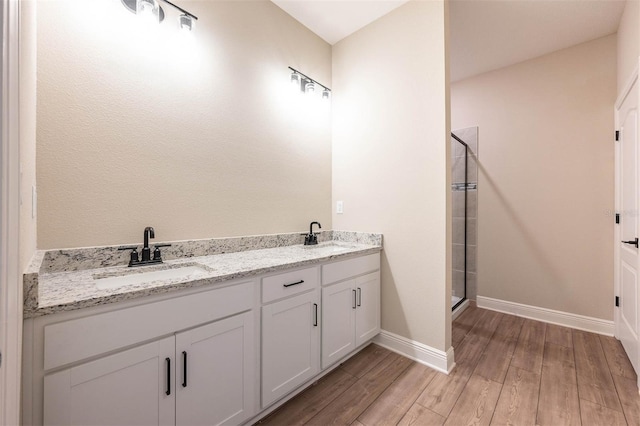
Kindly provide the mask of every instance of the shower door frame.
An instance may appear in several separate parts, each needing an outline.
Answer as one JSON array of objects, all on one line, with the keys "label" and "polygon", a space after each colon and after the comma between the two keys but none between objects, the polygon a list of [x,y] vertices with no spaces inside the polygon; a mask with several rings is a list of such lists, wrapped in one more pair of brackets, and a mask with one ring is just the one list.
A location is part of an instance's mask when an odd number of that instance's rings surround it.
[{"label": "shower door frame", "polygon": [[467,264],[467,237],[467,233],[468,209],[467,205],[468,201],[468,159],[469,149],[468,144],[451,132],[451,136],[458,142],[463,145],[465,150],[464,161],[465,178],[464,179],[464,194],[465,192],[464,203],[464,296],[452,306],[452,311],[453,311],[464,303],[467,299],[467,281],[468,277]]}]

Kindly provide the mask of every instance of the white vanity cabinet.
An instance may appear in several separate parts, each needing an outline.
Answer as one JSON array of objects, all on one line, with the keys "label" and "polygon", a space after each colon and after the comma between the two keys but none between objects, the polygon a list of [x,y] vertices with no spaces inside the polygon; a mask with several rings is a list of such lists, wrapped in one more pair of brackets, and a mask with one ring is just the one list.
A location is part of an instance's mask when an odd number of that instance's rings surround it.
[{"label": "white vanity cabinet", "polygon": [[319,267],[313,267],[262,278],[262,407],[264,408],[311,379],[320,372],[320,312]]},{"label": "white vanity cabinet", "polygon": [[376,252],[335,261],[320,262],[256,276],[219,282],[210,287],[184,289],[173,293],[159,294],[26,319],[24,323],[23,378],[23,425],[142,425],[243,424],[253,422],[325,374],[331,366],[351,355],[380,331],[380,254]]},{"label": "white vanity cabinet", "polygon": [[[88,351],[94,351],[92,342],[103,346],[97,352],[121,347],[130,341],[171,331],[170,336],[123,350],[44,375],[44,425],[111,425],[134,424],[144,425],[239,424],[256,414],[257,366],[256,321],[253,309],[255,282],[220,289],[53,324],[44,327],[45,347],[44,365],[55,369],[58,364],[84,357]],[[125,323],[130,316],[138,318],[136,323]],[[188,312],[189,308],[199,308],[194,312]],[[75,344],[65,345],[66,340]],[[81,350],[70,350],[75,346]]]},{"label": "white vanity cabinet", "polygon": [[256,355],[254,350],[253,313],[248,312],[183,332],[176,335],[176,393],[176,413],[175,420],[177,425],[202,425],[239,424],[254,414],[252,400],[257,376],[253,368]]},{"label": "white vanity cabinet", "polygon": [[380,331],[380,275],[378,271],[355,279],[356,293],[356,299],[355,342],[356,347],[360,346],[376,336]]},{"label": "white vanity cabinet", "polygon": [[322,369],[326,368],[340,360],[358,347],[372,338],[380,332],[380,296],[379,253],[328,264],[322,266]]},{"label": "white vanity cabinet", "polygon": [[108,356],[45,376],[44,381],[44,425],[122,425],[127,424],[150,425],[172,425],[175,420],[175,381],[168,383],[170,377],[175,377],[172,369],[169,377],[166,367],[173,367],[170,363],[174,353],[174,338],[171,337]]}]

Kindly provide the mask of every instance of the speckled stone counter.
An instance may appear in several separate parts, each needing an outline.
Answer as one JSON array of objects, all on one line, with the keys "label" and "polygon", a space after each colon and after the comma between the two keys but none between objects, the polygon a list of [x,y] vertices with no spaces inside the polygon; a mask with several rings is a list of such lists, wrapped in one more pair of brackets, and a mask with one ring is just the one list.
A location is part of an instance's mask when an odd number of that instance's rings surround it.
[{"label": "speckled stone counter", "polygon": [[[249,277],[355,255],[363,255],[380,251],[382,247],[382,235],[341,231],[325,231],[319,235],[319,244],[315,246],[302,246],[304,237],[298,233],[173,242],[171,247],[163,249],[164,264],[132,268],[127,267],[128,253],[116,250],[118,246],[42,251],[36,252],[24,277],[24,317],[29,318],[105,304],[184,289],[212,285],[234,279]],[[197,266],[198,275],[148,281],[106,289],[99,289],[96,282],[101,278],[180,268],[186,266]]]}]

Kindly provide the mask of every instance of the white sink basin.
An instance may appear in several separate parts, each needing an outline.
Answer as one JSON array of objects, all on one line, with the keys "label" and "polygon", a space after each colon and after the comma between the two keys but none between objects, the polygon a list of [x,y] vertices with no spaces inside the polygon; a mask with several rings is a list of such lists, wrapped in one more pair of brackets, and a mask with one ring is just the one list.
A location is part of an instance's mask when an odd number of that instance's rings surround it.
[{"label": "white sink basin", "polygon": [[303,247],[308,250],[313,250],[320,251],[328,253],[338,253],[343,251],[347,251],[356,247],[348,244],[329,242],[321,243],[317,245],[308,245]]},{"label": "white sink basin", "polygon": [[95,283],[98,289],[105,290],[124,286],[145,284],[153,281],[180,280],[194,279],[200,276],[207,274],[208,270],[203,267],[192,265],[186,265],[181,267],[177,267],[141,272],[135,271],[125,275],[106,277],[98,277],[94,276]]}]

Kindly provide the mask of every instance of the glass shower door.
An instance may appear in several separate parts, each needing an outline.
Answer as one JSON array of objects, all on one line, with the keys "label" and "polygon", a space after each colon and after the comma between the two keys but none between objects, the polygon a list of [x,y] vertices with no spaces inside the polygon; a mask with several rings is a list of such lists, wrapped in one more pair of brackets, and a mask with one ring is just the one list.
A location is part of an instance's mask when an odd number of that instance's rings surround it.
[{"label": "glass shower door", "polygon": [[467,193],[468,189],[467,174],[468,148],[466,143],[452,133],[451,138],[452,172],[452,234],[453,247],[452,254],[452,293],[451,302],[452,310],[454,310],[466,300],[467,296],[467,199],[468,201]]}]

